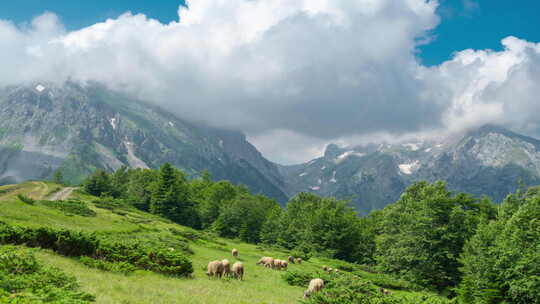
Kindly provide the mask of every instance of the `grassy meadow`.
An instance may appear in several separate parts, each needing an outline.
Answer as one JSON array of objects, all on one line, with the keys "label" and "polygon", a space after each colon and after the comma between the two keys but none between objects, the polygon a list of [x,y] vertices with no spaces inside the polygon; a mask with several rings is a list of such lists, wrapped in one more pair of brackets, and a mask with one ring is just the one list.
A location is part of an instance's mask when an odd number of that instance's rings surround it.
[{"label": "grassy meadow", "polygon": [[[95,233],[99,236],[119,240],[136,239],[160,246],[189,251],[188,257],[192,260],[194,272],[191,278],[177,278],[141,270],[125,275],[87,267],[76,259],[61,256],[49,250],[32,248],[24,249],[34,252],[38,260],[47,265],[59,268],[67,274],[75,276],[81,286],[81,290],[96,295],[96,303],[218,303],[222,304],[257,303],[298,303],[301,299],[305,288],[288,285],[281,277],[284,271],[274,270],[255,265],[261,256],[271,256],[275,258],[286,259],[289,253],[227,239],[218,238],[211,234],[178,225],[156,216],[131,208],[106,209],[97,207],[92,202],[94,197],[74,191],[69,198],[83,201],[97,214],[93,216],[82,216],[67,214],[61,210],[38,203],[28,204],[18,200],[17,195],[22,194],[37,200],[42,200],[61,190],[61,186],[46,182],[31,181],[23,184],[0,187],[0,220],[11,225],[21,225],[31,227],[43,227],[60,228]],[[205,275],[208,261],[226,258],[230,260],[231,264],[238,260],[244,263],[245,276],[243,281],[231,279],[210,279]],[[289,265],[289,270],[319,270],[324,264],[335,268],[341,261],[312,258],[300,265],[296,264]],[[376,283],[379,275],[358,271],[356,273]],[[231,248],[236,248],[240,251],[238,259],[232,257]],[[395,291],[406,296],[415,292],[404,290]]]}]

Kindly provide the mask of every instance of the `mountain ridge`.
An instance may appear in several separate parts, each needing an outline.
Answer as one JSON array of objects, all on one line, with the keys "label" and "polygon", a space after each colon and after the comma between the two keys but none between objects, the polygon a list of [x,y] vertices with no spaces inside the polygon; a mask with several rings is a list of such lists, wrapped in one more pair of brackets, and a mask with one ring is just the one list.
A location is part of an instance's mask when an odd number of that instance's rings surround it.
[{"label": "mountain ridge", "polygon": [[397,200],[407,185],[419,180],[446,180],[451,190],[468,192],[474,195],[487,195],[498,201],[517,189],[519,179],[526,185],[540,184],[540,140],[510,131],[497,125],[486,125],[436,140],[415,140],[393,144],[385,143],[346,147],[329,144],[322,156],[302,164],[283,166],[269,161],[240,132],[207,127],[186,121],[162,109],[94,83],[83,85],[71,82],[60,85],[38,82],[27,85],[5,88],[0,91],[0,184],[17,183],[25,180],[51,178],[55,169],[60,169],[67,179],[79,182],[87,175],[97,169],[112,171],[124,166],[136,168],[157,168],[167,161],[192,176],[207,169],[215,179],[227,179],[234,183],[246,185],[252,191],[274,198],[281,203],[301,192],[310,192],[320,195],[352,200],[353,205],[362,213],[381,208]]}]

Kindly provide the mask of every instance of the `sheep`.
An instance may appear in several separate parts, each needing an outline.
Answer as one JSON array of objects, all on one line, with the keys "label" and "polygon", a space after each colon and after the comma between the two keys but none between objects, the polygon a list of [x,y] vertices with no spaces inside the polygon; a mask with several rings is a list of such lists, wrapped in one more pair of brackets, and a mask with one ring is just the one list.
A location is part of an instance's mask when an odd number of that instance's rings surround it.
[{"label": "sheep", "polygon": [[329,269],[328,267],[328,271],[330,274],[333,270],[334,269],[330,267]]},{"label": "sheep", "polygon": [[325,265],[322,267],[323,271],[327,272],[329,268],[327,268],[329,267]]},{"label": "sheep", "polygon": [[223,275],[226,276],[230,276],[231,274],[231,269],[229,260],[225,259],[223,261],[222,259],[223,271]]},{"label": "sheep", "polygon": [[281,264],[282,266],[281,262],[283,262],[279,259],[275,259],[273,262],[273,266],[272,268],[279,270],[281,269]]},{"label": "sheep", "polygon": [[380,290],[380,292],[384,294],[385,295],[390,295],[391,293],[392,292],[386,289],[381,287]]},{"label": "sheep", "polygon": [[221,278],[223,274],[224,268],[222,262],[223,261],[210,261],[207,267],[208,270],[206,274],[210,277],[214,276],[215,277]]},{"label": "sheep", "polygon": [[297,263],[300,264],[302,263],[302,258],[298,257],[296,260]]},{"label": "sheep", "polygon": [[287,270],[288,264],[288,262],[284,260],[281,260],[280,267],[282,269]]},{"label": "sheep", "polygon": [[295,262],[295,258],[293,256],[289,256],[288,259],[288,261],[292,264],[296,263]]},{"label": "sheep", "polygon": [[341,271],[338,269],[334,269],[335,274],[336,273],[339,273]]},{"label": "sheep", "polygon": [[312,293],[317,292],[324,288],[324,282],[322,279],[318,278],[316,279],[312,279],[309,284],[308,288],[304,293],[304,299],[309,298]]},{"label": "sheep", "polygon": [[236,278],[240,280],[243,280],[244,271],[244,267],[242,263],[241,262],[237,262],[233,264],[232,269],[232,275]]},{"label": "sheep", "polygon": [[271,257],[263,257],[255,264],[259,265],[261,264],[265,266],[265,267],[269,267],[273,268],[274,266],[274,259]]},{"label": "sheep", "polygon": [[233,248],[231,252],[232,252],[232,256],[237,258],[238,256],[238,250],[235,248]]}]

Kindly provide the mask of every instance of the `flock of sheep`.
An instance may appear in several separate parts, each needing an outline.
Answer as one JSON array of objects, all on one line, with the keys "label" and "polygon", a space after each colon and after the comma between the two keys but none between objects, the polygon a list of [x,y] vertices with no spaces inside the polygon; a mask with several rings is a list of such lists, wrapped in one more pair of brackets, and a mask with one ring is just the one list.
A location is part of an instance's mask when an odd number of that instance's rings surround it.
[{"label": "flock of sheep", "polygon": [[[226,259],[220,261],[218,260],[209,262],[207,268],[207,276],[220,278],[224,277],[233,277],[242,281],[244,273],[244,268],[243,263],[237,262],[230,266],[230,262]],[[263,257],[255,264],[278,270],[287,270],[288,264],[292,264],[296,263],[301,264],[303,259],[290,256],[285,260],[275,259],[271,257]],[[319,278],[310,281],[308,288],[304,293],[304,298],[308,298],[312,293],[320,291],[324,286],[324,281]],[[238,249],[232,249],[232,256],[236,258],[238,257]],[[323,269],[328,272],[328,268],[324,265]],[[338,272],[337,268],[335,271]]]},{"label": "flock of sheep", "polygon": [[[207,267],[207,272],[206,274],[210,277],[216,277],[220,278],[223,276],[229,277],[233,277],[242,280],[244,273],[244,268],[243,263],[239,262],[234,263],[231,268],[230,262],[226,259],[219,261],[210,261]],[[232,253],[233,257],[238,257],[238,250],[233,248]]]}]

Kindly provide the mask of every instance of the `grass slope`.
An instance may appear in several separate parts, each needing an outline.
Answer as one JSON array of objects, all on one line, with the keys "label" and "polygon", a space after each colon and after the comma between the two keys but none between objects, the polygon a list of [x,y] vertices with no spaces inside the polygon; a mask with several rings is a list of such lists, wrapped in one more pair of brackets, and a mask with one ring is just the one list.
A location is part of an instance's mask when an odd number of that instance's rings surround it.
[{"label": "grass slope", "polygon": [[[38,227],[62,228],[95,233],[102,237],[121,240],[130,239],[137,239],[160,246],[181,249],[189,246],[194,269],[193,277],[188,279],[175,278],[146,271],[140,271],[127,275],[103,271],[87,267],[75,259],[60,256],[48,250],[32,249],[38,259],[46,265],[58,267],[66,273],[76,277],[81,285],[81,290],[96,295],[96,303],[218,303],[222,304],[233,303],[298,303],[302,296],[304,288],[287,285],[281,277],[281,272],[254,265],[261,256],[272,256],[276,258],[286,259],[288,253],[271,250],[266,250],[255,245],[214,237],[207,233],[195,231],[141,211],[129,208],[110,210],[96,207],[92,202],[95,198],[76,191],[72,192],[69,198],[87,202],[89,207],[96,212],[96,216],[88,217],[67,214],[42,204],[29,205],[22,202],[17,198],[17,194],[23,194],[37,200],[49,198],[54,193],[62,190],[60,186],[51,183],[34,181],[18,185],[13,185],[0,187],[0,220],[10,224]],[[228,258],[233,264],[236,260],[230,253],[232,248],[237,248],[240,253],[238,260],[244,262],[245,272],[245,281],[240,281],[229,279],[209,279],[205,274],[207,263],[212,260]],[[323,264],[335,267],[340,261],[313,258],[301,265],[291,264],[289,270],[319,270]],[[406,294],[414,293],[402,290],[396,292]],[[366,274],[366,279],[374,274]]]}]

